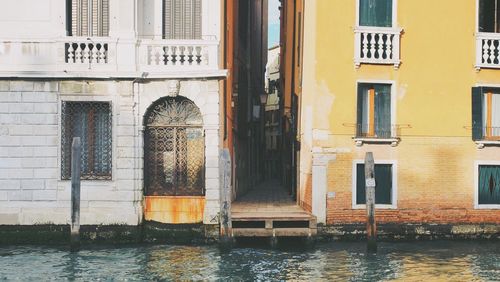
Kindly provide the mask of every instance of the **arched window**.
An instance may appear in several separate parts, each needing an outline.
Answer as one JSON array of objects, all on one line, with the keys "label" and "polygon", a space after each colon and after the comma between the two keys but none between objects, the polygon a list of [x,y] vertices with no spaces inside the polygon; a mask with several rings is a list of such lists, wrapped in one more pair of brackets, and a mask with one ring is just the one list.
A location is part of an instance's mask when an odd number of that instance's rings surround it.
[{"label": "arched window", "polygon": [[202,125],[203,121],[199,108],[190,100],[184,97],[165,97],[155,102],[148,110],[144,118],[145,130],[144,172],[145,182],[145,192],[147,196],[197,196],[204,195],[204,137]]}]

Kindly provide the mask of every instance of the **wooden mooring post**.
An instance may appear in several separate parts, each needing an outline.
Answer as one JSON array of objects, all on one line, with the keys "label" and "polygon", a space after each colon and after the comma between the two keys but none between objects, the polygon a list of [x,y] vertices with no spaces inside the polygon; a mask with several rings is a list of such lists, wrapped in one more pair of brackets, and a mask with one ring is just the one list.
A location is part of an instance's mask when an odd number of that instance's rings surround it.
[{"label": "wooden mooring post", "polygon": [[221,151],[219,162],[220,176],[220,218],[219,216],[220,224],[220,245],[223,247],[231,247],[233,242],[232,230],[231,213],[231,201],[232,197],[231,184],[231,157],[228,149],[226,148]]},{"label": "wooden mooring post", "polygon": [[73,251],[78,251],[80,244],[80,189],[81,167],[81,142],[80,137],[74,137],[72,143],[71,168],[71,215],[70,238],[70,249]]},{"label": "wooden mooring post", "polygon": [[367,152],[365,156],[365,191],[366,195],[367,223],[366,227],[367,229],[367,250],[369,253],[373,253],[377,252],[377,244],[376,240],[377,234],[376,228],[375,213],[375,185],[376,187],[375,175],[374,160],[372,152]]}]

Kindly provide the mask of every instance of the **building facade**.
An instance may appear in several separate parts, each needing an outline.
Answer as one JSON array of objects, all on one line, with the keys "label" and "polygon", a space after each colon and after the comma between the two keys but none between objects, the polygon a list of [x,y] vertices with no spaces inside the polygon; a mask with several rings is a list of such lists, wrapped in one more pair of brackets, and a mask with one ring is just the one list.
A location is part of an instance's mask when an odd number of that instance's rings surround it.
[{"label": "building facade", "polygon": [[305,196],[302,200],[318,218],[318,222],[333,225],[346,225],[366,222],[364,190],[364,160],[366,152],[373,152],[375,160],[376,202],[376,216],[379,223],[480,224],[500,224],[500,158],[499,137],[500,87],[499,26],[500,4],[498,0],[442,1],[355,0],[308,0],[305,7],[303,73],[300,129],[300,189]]},{"label": "building facade", "polygon": [[223,2],[210,0],[10,0],[2,2],[0,43],[0,225],[67,224],[70,220],[71,145],[73,137],[80,137],[82,143],[81,224],[114,224],[137,225],[144,220],[166,223],[218,223],[219,198],[220,102],[220,82],[226,74],[219,61]]}]

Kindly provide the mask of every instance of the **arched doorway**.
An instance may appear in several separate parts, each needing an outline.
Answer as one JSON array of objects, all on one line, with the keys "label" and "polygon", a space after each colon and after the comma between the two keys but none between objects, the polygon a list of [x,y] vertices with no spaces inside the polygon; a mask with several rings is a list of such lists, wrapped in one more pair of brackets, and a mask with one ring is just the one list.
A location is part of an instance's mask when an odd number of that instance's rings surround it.
[{"label": "arched doorway", "polygon": [[205,159],[204,155],[205,147],[203,127],[203,118],[199,108],[190,100],[181,96],[165,97],[158,100],[151,105],[144,116],[144,178],[146,202],[146,220],[152,220],[167,223],[186,223],[200,221],[203,215],[205,184],[204,174],[205,170]]}]

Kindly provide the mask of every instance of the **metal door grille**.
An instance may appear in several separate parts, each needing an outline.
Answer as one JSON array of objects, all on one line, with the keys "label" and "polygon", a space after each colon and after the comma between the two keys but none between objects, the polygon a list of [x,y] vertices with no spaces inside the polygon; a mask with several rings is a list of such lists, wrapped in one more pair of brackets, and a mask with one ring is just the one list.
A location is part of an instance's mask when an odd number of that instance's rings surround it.
[{"label": "metal door grille", "polygon": [[153,105],[148,112],[145,119],[146,124],[145,137],[145,177],[146,195],[151,196],[198,196],[204,194],[204,140],[201,114],[193,102],[185,98],[179,97],[169,97],[161,100]]}]

